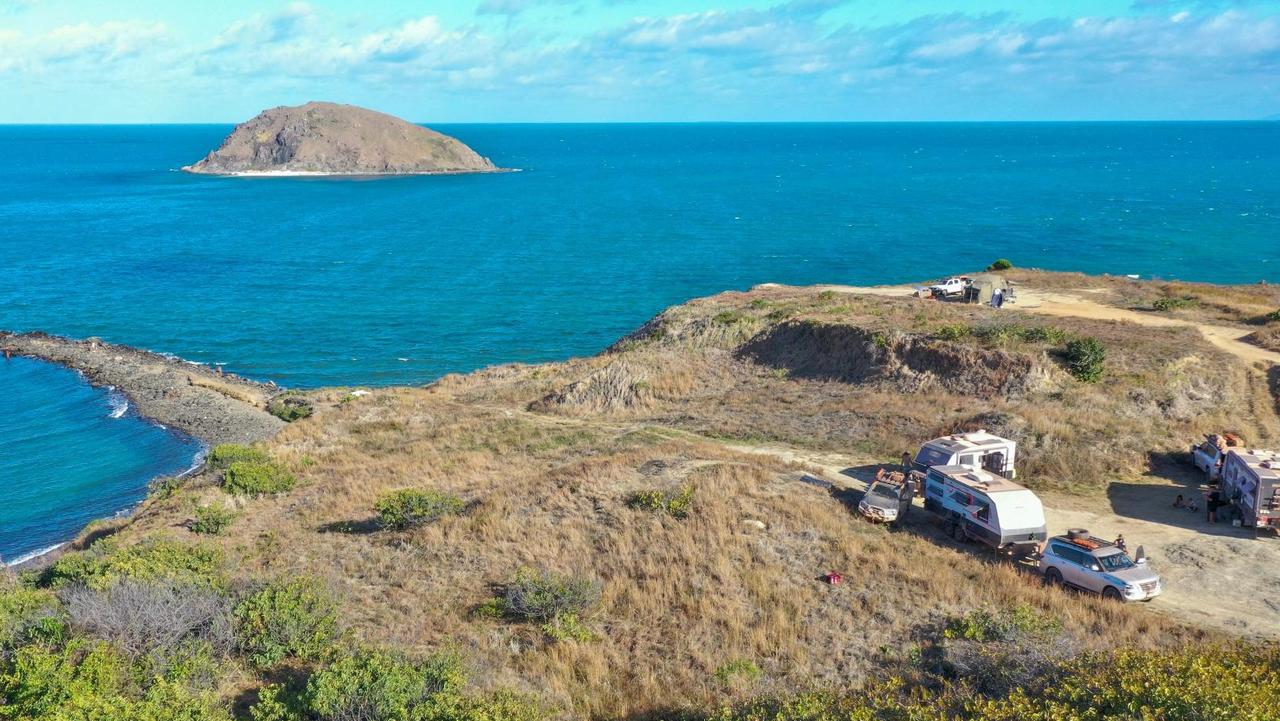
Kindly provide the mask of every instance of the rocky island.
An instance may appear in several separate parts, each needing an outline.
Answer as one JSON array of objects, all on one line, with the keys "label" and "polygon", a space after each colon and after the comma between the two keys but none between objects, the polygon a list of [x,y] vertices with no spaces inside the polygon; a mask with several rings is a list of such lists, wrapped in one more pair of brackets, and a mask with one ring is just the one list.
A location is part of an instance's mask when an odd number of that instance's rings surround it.
[{"label": "rocky island", "polygon": [[500,169],[459,140],[386,114],[355,106],[324,102],[310,102],[300,106],[272,108],[237,126],[218,149],[183,170],[194,174],[267,176],[320,175],[359,176],[382,175],[447,174],[496,172]]}]

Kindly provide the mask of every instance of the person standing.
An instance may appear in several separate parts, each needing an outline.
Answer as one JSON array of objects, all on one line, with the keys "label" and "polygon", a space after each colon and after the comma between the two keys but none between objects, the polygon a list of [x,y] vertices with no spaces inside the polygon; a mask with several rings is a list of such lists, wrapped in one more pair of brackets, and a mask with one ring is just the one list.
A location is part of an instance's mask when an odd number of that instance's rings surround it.
[{"label": "person standing", "polygon": [[912,458],[909,452],[904,451],[901,456],[902,469],[904,474],[910,474],[912,467]]}]

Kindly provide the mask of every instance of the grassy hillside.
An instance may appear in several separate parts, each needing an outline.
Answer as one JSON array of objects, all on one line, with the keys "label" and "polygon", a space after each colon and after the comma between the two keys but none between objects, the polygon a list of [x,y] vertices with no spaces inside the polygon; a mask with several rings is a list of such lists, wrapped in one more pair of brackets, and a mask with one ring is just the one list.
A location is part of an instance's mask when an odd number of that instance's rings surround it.
[{"label": "grassy hillside", "polygon": [[[72,674],[89,659],[125,679],[99,695],[134,699],[131,713],[149,719],[146,705],[192,708],[191,719],[224,707],[246,718],[650,718],[722,712],[725,718],[894,718],[970,713],[1005,719],[1069,708],[1039,681],[1061,663],[1100,699],[1134,678],[1179,679],[1175,693],[1198,688],[1205,669],[1237,668],[1240,678],[1275,679],[1274,652],[1199,650],[1209,635],[1160,614],[1042,588],[1036,576],[951,542],[921,518],[906,532],[863,523],[850,514],[857,497],[802,458],[832,450],[885,462],[937,434],[978,426],[1017,438],[1021,445],[1021,477],[1034,487],[1097,495],[1110,480],[1140,476],[1201,431],[1229,428],[1261,441],[1280,437],[1267,379],[1186,328],[1152,328],[817,290],[771,287],[703,299],[668,310],[600,356],[541,366],[503,366],[417,388],[307,393],[314,410],[260,449],[221,449],[204,475],[156,493],[132,520],[94,529],[74,553],[0,597],[0,685],[9,708],[28,714],[50,692],[35,674]],[[173,616],[173,606],[202,608],[162,644],[118,631],[120,614]],[[1101,378],[1080,380],[1066,351],[1071,342],[1090,337],[1106,348]],[[1125,674],[1089,680],[1088,653],[1110,654],[1123,647]],[[1274,704],[1264,693],[1234,703]],[[838,586],[820,578],[833,569],[844,575]]]}]

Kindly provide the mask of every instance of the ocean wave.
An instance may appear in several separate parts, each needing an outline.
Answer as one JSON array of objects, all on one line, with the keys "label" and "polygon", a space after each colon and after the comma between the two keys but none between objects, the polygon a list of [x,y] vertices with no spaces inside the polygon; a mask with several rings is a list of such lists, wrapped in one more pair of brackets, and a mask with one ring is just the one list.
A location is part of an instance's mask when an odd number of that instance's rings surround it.
[{"label": "ocean wave", "polygon": [[5,565],[12,567],[26,562],[44,555],[64,546],[68,542],[60,542],[19,556],[11,560],[5,562]]},{"label": "ocean wave", "polygon": [[110,387],[108,401],[111,410],[108,416],[113,419],[118,419],[123,417],[129,409],[130,405],[127,398],[121,393]]}]

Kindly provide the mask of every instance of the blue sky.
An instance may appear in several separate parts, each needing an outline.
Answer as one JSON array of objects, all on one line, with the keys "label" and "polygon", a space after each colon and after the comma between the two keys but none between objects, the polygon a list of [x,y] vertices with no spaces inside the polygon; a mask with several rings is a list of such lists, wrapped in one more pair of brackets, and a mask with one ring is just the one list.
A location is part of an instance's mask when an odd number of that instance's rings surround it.
[{"label": "blue sky", "polygon": [[177,2],[170,0],[0,0],[0,122],[228,122],[244,120],[265,107],[322,99],[366,105],[421,122],[824,120],[1250,119],[1280,115],[1280,0],[993,0],[986,2],[927,0],[348,0]]}]

